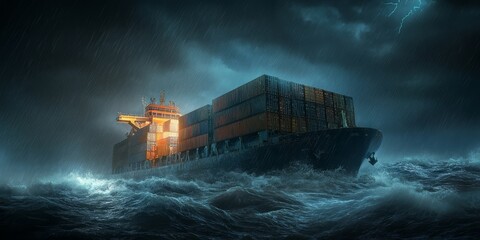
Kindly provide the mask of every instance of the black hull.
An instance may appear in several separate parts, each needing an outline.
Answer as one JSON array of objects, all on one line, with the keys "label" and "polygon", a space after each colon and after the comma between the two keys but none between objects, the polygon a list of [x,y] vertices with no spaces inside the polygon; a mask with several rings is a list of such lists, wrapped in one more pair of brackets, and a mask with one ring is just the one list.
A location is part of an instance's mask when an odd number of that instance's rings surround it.
[{"label": "black hull", "polygon": [[279,138],[277,143],[272,143],[257,147],[225,153],[215,156],[192,160],[179,160],[164,166],[121,173],[116,175],[127,177],[143,177],[153,175],[164,175],[181,171],[190,171],[214,169],[218,168],[231,169],[240,169],[244,171],[260,173],[275,169],[280,169],[286,167],[294,161],[299,161],[312,165],[314,169],[326,170],[343,169],[347,174],[356,175],[365,158],[378,149],[382,140],[382,135],[380,131],[370,128],[343,128],[339,129],[331,129],[314,132],[287,135]]},{"label": "black hull", "polygon": [[240,163],[243,170],[264,171],[274,168],[284,168],[293,161],[298,161],[310,164],[316,169],[321,169],[325,170],[341,168],[348,173],[356,175],[362,163],[366,157],[377,150],[380,145],[382,139],[382,135],[378,130],[366,128],[345,128],[341,129],[336,129],[286,136],[280,144],[265,146],[249,151],[246,155],[245,159]]}]

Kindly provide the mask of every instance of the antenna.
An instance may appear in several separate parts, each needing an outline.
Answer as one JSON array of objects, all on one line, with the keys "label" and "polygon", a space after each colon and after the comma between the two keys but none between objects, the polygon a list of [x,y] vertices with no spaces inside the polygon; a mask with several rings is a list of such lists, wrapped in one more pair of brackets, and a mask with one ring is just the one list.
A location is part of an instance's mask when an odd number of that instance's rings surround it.
[{"label": "antenna", "polygon": [[160,105],[164,105],[165,101],[165,92],[163,89],[160,94]]},{"label": "antenna", "polygon": [[156,99],[152,97],[150,99],[151,104],[155,104]]},{"label": "antenna", "polygon": [[148,104],[144,95],[142,98],[142,104],[144,109],[145,111],[145,109]]}]

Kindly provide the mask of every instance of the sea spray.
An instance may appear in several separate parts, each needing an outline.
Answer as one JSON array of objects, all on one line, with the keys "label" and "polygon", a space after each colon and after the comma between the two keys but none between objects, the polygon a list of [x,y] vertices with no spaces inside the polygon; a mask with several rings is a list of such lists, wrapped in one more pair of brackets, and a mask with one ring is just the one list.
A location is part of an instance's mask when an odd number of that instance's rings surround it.
[{"label": "sea spray", "polygon": [[164,177],[154,176],[139,180],[116,178],[103,178],[87,173],[72,173],[26,185],[3,184],[0,188],[0,209],[2,234],[33,238],[64,238],[69,237],[101,239],[108,238],[128,239],[133,238],[242,238],[325,237],[332,238],[352,236],[358,238],[435,237],[442,238],[474,238],[480,223],[480,166],[475,159],[451,159],[436,161],[428,161],[412,159],[393,163],[383,163],[354,177],[343,174],[341,170],[335,171],[317,171],[307,165],[295,164],[286,169],[273,171],[259,175],[235,171],[207,171],[198,173]]}]

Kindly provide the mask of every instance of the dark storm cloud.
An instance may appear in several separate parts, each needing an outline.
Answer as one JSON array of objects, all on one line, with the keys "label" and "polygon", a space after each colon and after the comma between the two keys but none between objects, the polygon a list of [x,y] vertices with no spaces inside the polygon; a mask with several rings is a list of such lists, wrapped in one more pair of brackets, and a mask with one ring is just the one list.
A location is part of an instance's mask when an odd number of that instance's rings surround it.
[{"label": "dark storm cloud", "polygon": [[[187,5],[181,4],[160,8],[173,18],[179,11],[181,16],[175,23],[181,29],[188,29],[182,36],[198,43],[216,56],[220,56],[227,66],[238,71],[247,71],[259,64],[265,64],[264,56],[244,53],[242,47],[237,53],[235,46],[240,44],[273,49],[269,54],[276,56],[280,52],[288,53],[292,62],[303,59],[312,64],[320,66],[327,64],[338,66],[354,77],[339,89],[350,93],[362,104],[357,108],[364,119],[386,131],[386,143],[393,145],[403,145],[406,151],[462,152],[478,145],[480,114],[474,107],[480,100],[477,92],[480,88],[479,75],[480,26],[478,5],[465,2],[400,1],[397,8],[382,1],[366,1],[353,3],[349,1],[331,1],[327,3],[307,2],[281,2],[276,1],[262,4],[247,2],[236,2],[225,4],[215,2]],[[405,17],[419,3],[419,9]],[[403,18],[403,28],[399,30]],[[348,90],[353,87],[358,90]]]},{"label": "dark storm cloud", "polygon": [[[151,21],[145,21],[131,3],[125,2],[100,4],[93,2],[80,2],[51,2],[47,4],[38,2],[29,2],[15,3],[1,9],[8,10],[3,16],[2,39],[1,49],[2,77],[0,98],[2,102],[2,148],[6,148],[7,155],[15,165],[31,167],[39,171],[53,167],[49,163],[60,164],[78,162],[77,156],[88,158],[92,161],[104,160],[111,151],[105,151],[105,144],[111,142],[112,132],[101,128],[95,121],[101,114],[116,112],[113,108],[121,109],[116,103],[119,99],[132,97],[132,92],[139,88],[141,63],[150,63],[158,69],[164,69],[182,64],[175,48],[175,43],[162,34],[152,34],[148,29],[153,27]],[[165,45],[157,42],[170,43]]]},{"label": "dark storm cloud", "polygon": [[112,144],[122,138],[123,130],[112,122],[117,111],[139,111],[141,95],[157,95],[162,88],[187,111],[207,103],[212,98],[260,74],[267,73],[349,94],[355,97],[359,123],[385,130],[385,153],[425,152],[461,154],[477,147],[480,117],[475,105],[478,101],[480,36],[479,5],[474,1],[422,1],[419,9],[406,18],[399,34],[400,22],[420,1],[402,1],[394,11],[393,5],[380,1],[214,1],[51,1],[42,2],[17,1],[2,4],[0,60],[1,141],[0,155],[8,169],[20,166],[49,169],[54,165],[78,163],[93,167],[99,162],[108,168]]}]

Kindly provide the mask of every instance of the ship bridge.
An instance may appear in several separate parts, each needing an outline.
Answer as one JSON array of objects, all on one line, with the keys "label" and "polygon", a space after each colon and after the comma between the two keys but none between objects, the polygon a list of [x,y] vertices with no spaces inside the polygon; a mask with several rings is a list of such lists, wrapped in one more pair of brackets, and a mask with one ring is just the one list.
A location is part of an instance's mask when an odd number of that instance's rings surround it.
[{"label": "ship bridge", "polygon": [[[116,120],[121,123],[126,123],[131,126],[131,130],[126,140],[132,143],[129,144],[128,154],[135,154],[140,156],[144,155],[143,159],[152,160],[156,159],[162,156],[166,156],[176,153],[178,134],[178,119],[181,115],[180,110],[173,101],[169,101],[166,105],[163,92],[158,103],[154,100],[156,99],[151,97],[149,105],[144,102],[145,110],[144,116],[140,115],[119,113]],[[146,144],[146,150],[133,150],[136,149],[145,149],[145,147],[137,147],[133,145],[143,145]]]},{"label": "ship bridge", "polygon": [[163,119],[177,119],[181,116],[179,108],[175,106],[173,102],[170,102],[169,105],[159,104],[150,104],[145,107],[145,117],[151,117]]}]

